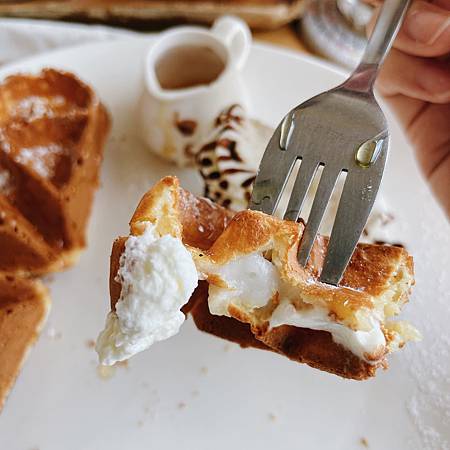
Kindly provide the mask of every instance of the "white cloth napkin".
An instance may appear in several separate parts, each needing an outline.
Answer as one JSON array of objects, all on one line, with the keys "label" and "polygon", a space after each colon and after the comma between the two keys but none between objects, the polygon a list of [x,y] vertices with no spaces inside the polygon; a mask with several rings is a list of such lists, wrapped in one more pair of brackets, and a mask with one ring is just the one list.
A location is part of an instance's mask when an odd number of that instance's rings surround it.
[{"label": "white cloth napkin", "polygon": [[91,42],[109,40],[119,38],[137,36],[139,33],[118,28],[104,26],[75,24],[62,22],[24,19],[10,19],[2,18],[0,21],[0,65],[25,57],[57,48]]}]

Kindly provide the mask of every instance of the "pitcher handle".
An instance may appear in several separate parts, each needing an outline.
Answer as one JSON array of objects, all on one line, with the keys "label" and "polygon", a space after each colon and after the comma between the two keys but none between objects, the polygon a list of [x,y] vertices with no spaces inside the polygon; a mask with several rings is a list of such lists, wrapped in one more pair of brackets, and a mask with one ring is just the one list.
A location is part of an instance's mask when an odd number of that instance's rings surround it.
[{"label": "pitcher handle", "polygon": [[248,57],[252,40],[249,28],[245,21],[233,16],[224,16],[217,19],[214,23],[211,30],[213,34],[227,46],[231,55],[232,62],[238,70],[242,69]]}]

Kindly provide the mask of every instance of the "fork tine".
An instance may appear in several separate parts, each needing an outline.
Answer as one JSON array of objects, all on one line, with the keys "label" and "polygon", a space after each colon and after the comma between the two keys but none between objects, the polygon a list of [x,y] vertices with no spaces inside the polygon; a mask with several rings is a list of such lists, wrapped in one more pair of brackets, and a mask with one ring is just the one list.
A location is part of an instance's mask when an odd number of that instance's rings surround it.
[{"label": "fork tine", "polygon": [[376,197],[377,192],[381,181],[381,176],[374,172],[367,178],[363,177],[356,171],[350,171],[347,176],[335,219],[321,276],[320,281],[330,284],[338,285],[355,248],[366,223]]},{"label": "fork tine", "polygon": [[305,229],[301,240],[298,252],[298,260],[301,265],[306,265],[312,247],[326,208],[339,176],[341,169],[325,165],[321,177],[315,196]]},{"label": "fork tine", "polygon": [[291,173],[297,158],[296,152],[280,149],[281,124],[276,130],[269,142],[267,146],[260,164],[258,172],[254,183],[252,195],[249,205],[250,209],[261,211],[267,214],[273,214],[278,204],[290,174]]},{"label": "fork tine", "polygon": [[318,160],[308,157],[304,157],[300,166],[290,198],[284,218],[286,220],[297,221],[301,211],[307,193],[319,164]]}]

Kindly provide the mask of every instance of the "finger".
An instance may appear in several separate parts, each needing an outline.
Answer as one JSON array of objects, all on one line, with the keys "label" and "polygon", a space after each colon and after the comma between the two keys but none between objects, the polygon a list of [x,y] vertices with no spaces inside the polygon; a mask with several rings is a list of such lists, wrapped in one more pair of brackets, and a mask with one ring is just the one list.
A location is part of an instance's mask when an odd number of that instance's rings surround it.
[{"label": "finger", "polygon": [[[450,219],[450,130],[448,127],[448,118],[450,115],[450,102],[449,104],[431,105],[424,107],[408,126],[408,133],[415,150],[418,161],[434,192]],[[409,100],[405,98],[405,103]]]},{"label": "finger", "polygon": [[[439,105],[435,105],[399,94],[389,97],[385,97],[385,101],[399,120],[411,143],[417,151],[417,158],[425,175],[430,176],[435,168],[436,162],[440,160],[442,156],[441,152],[450,139],[450,129],[446,124],[450,109],[450,104]],[[448,147],[446,151],[450,151]]]},{"label": "finger", "polygon": [[450,10],[450,0],[431,0],[431,3],[441,7],[442,8],[449,10]]},{"label": "finger", "polygon": [[450,61],[440,61],[408,55],[396,49],[392,49],[383,66],[378,77],[376,86],[384,96],[391,96],[400,94],[420,100],[427,101],[433,103],[445,103],[450,102]]},{"label": "finger", "polygon": [[[450,0],[429,0],[429,4],[430,3],[434,4],[443,8],[450,8]],[[383,0],[363,0],[363,2],[369,4],[373,6],[378,6],[383,3]]]},{"label": "finger", "polygon": [[450,175],[450,130],[448,126],[448,118],[450,114],[450,103],[437,105],[431,104],[399,94],[385,99],[387,103],[399,119],[409,138],[414,148],[421,170],[428,179],[436,197],[444,208],[450,219],[450,187],[449,183]]},{"label": "finger", "polygon": [[429,180],[432,188],[437,199],[441,204],[449,219],[450,219],[450,193],[449,184],[448,180],[450,179],[450,152],[448,152],[442,161],[430,177]]},{"label": "finger", "polygon": [[[450,52],[450,7],[445,3],[450,3],[449,0],[442,0],[432,3],[422,0],[413,2],[407,13],[405,20],[397,36],[394,47],[412,55],[427,57],[433,57],[445,55]],[[370,31],[373,27],[381,5],[377,5],[376,11],[368,28]]]},{"label": "finger", "polygon": [[[405,129],[407,132],[410,140],[417,152],[417,158],[422,167],[424,172],[427,177],[431,177],[437,169],[443,159],[450,151],[450,130],[448,126],[448,119],[450,112],[450,104],[433,105],[424,103],[416,112],[416,115],[410,120]],[[412,104],[411,99],[398,97],[395,102],[391,101],[391,105],[398,108],[401,102],[402,110]],[[418,107],[417,102],[413,106]],[[447,186],[450,186],[447,180]]]},{"label": "finger", "polygon": [[401,29],[395,46],[408,53],[420,56],[439,56],[444,55],[450,51],[450,10],[421,0],[413,3],[406,16],[405,21]]}]

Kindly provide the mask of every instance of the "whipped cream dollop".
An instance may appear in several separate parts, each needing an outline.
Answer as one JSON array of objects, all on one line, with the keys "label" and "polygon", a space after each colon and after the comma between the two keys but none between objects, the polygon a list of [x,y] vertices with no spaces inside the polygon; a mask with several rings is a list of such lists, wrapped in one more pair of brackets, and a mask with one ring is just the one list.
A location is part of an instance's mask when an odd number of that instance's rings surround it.
[{"label": "whipped cream dollop", "polygon": [[129,237],[126,242],[124,251],[121,256],[117,279],[121,284],[121,294],[115,309],[108,314],[104,330],[100,334],[97,340],[96,349],[101,364],[110,365],[129,358],[135,354],[148,348],[154,343],[168,338],[176,334],[186,317],[180,310],[183,305],[187,303],[198,283],[197,271],[190,252],[185,248],[181,240],[169,235],[160,236],[153,224],[147,223],[143,234]]},{"label": "whipped cream dollop", "polygon": [[228,315],[228,306],[231,301],[241,307],[252,308],[262,307],[267,304],[268,300],[274,296],[277,291],[279,283],[279,277],[278,272],[273,264],[258,254],[254,253],[233,260],[226,264],[214,266],[214,273],[220,277],[226,283],[227,287],[220,287],[210,284],[209,289],[209,296],[208,303],[211,314],[220,315]]},{"label": "whipped cream dollop", "polygon": [[386,344],[386,340],[380,325],[380,321],[374,316],[369,319],[370,330],[366,331],[355,330],[333,319],[325,308],[317,306],[312,306],[308,308],[297,309],[291,300],[290,293],[295,296],[296,290],[289,286],[280,278],[277,268],[260,253],[255,253],[235,259],[224,265],[216,265],[210,269],[212,273],[219,276],[227,286],[209,285],[209,307],[212,314],[229,316],[228,308],[230,304],[249,310],[265,306],[275,294],[279,293],[279,304],[274,310],[270,319],[270,328],[287,325],[324,331],[331,333],[333,340],[349,350],[361,359],[369,363],[376,363],[377,355],[381,357]]}]

